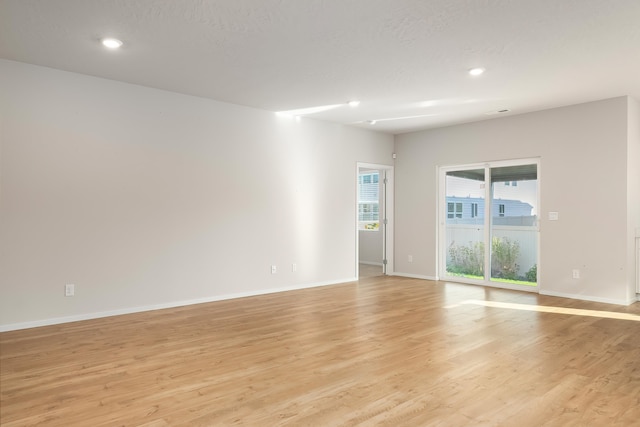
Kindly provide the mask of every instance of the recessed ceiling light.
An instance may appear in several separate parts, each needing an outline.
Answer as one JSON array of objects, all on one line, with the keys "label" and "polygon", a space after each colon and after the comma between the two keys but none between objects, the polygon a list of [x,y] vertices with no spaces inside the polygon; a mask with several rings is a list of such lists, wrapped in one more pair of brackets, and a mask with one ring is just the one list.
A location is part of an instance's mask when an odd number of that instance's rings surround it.
[{"label": "recessed ceiling light", "polygon": [[360,103],[360,101],[354,100],[347,102],[347,104],[351,107],[357,107]]},{"label": "recessed ceiling light", "polygon": [[377,121],[375,120],[369,120],[365,123],[367,123],[371,125],[375,125]]},{"label": "recessed ceiling light", "polygon": [[120,48],[123,44],[124,43],[120,40],[113,38],[106,38],[101,40],[102,45],[110,49],[116,49]]},{"label": "recessed ceiling light", "polygon": [[478,76],[484,73],[485,69],[483,68],[473,68],[469,70],[469,74],[473,76]]}]

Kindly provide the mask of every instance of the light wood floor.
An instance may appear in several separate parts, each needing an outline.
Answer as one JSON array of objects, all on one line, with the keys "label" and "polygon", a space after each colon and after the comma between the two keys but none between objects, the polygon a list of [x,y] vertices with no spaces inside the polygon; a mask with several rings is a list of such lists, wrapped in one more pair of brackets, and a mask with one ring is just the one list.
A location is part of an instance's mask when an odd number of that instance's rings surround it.
[{"label": "light wood floor", "polygon": [[[2,427],[25,426],[314,426],[640,426],[640,305],[625,307],[539,296],[535,294],[393,277],[376,277],[359,282],[4,333],[0,334],[1,388],[0,414]],[[568,313],[529,311],[538,305],[585,310]],[[612,314],[590,310],[608,311],[629,316],[617,320]]]}]

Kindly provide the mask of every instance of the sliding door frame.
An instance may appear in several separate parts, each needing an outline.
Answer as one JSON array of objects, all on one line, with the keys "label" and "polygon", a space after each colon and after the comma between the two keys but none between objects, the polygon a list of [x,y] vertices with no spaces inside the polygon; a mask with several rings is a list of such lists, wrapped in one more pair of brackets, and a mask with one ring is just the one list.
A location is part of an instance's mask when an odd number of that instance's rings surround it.
[{"label": "sliding door frame", "polygon": [[[437,209],[438,213],[437,234],[437,256],[438,280],[457,282],[499,288],[520,290],[539,293],[541,288],[540,275],[541,271],[540,254],[540,222],[542,209],[541,204],[541,158],[535,158],[490,161],[486,162],[437,167],[438,187]],[[491,241],[492,199],[491,168],[527,165],[535,164],[537,169],[537,208],[536,235],[537,281],[536,286],[517,285],[495,281],[491,281],[491,260],[490,256],[491,244],[486,244]],[[484,181],[485,185],[484,192],[485,203],[484,222],[484,230],[483,234],[485,245],[484,268],[484,279],[480,280],[456,276],[451,276],[447,274],[446,264],[447,260],[447,227],[446,174],[453,171],[477,170],[483,168],[485,172]]]}]

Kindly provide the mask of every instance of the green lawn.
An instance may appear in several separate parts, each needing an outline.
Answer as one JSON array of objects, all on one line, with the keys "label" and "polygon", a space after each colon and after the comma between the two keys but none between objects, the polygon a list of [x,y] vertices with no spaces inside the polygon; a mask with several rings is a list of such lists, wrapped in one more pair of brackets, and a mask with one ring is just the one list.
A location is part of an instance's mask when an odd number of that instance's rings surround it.
[{"label": "green lawn", "polygon": [[[521,280],[516,280],[497,278],[491,278],[490,281],[504,283],[521,285],[528,286],[535,286],[538,284],[534,282],[525,281]],[[484,280],[483,276],[472,275],[468,274],[463,274],[447,272],[448,275],[454,276],[477,280]]]}]

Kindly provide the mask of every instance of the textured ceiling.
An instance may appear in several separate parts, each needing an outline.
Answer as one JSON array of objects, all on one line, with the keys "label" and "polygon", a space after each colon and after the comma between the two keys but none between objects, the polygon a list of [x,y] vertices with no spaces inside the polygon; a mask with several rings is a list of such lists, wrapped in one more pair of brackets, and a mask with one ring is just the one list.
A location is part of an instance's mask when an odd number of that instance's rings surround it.
[{"label": "textured ceiling", "polygon": [[[344,106],[309,117],[396,133],[498,117],[485,113],[508,108],[507,115],[629,94],[640,100],[640,0],[179,0],[0,0],[0,57],[273,111],[344,103],[355,98],[362,102],[356,109]],[[115,36],[126,43],[120,51],[108,51],[97,42],[104,36]],[[470,77],[466,70],[480,66],[486,68],[484,76]],[[366,121],[423,115],[401,120],[382,120],[371,126]]]}]

